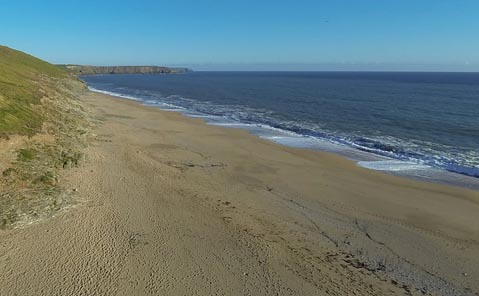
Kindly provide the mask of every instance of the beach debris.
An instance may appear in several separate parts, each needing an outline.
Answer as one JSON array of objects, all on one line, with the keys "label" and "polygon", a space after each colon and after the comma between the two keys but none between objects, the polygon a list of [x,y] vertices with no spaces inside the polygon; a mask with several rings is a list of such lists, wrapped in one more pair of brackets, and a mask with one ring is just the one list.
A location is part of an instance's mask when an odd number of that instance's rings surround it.
[{"label": "beach debris", "polygon": [[463,272],[462,274],[463,276],[467,276],[469,275],[465,272]]},{"label": "beach debris", "polygon": [[79,190],[77,188],[73,188],[72,190],[73,192],[77,192]]},{"label": "beach debris", "polygon": [[210,164],[210,167],[226,167],[227,165],[223,163],[214,163]]}]

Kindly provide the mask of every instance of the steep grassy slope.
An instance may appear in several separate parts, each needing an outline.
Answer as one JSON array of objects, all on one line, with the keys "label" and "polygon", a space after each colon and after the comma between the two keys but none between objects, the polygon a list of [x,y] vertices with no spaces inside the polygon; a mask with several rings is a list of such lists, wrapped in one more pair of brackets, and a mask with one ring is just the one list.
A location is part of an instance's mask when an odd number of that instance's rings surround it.
[{"label": "steep grassy slope", "polygon": [[51,87],[53,82],[51,78],[61,79],[66,77],[66,72],[48,63],[18,51],[0,45],[0,136],[6,136],[14,134],[22,134],[31,135],[36,133],[40,129],[44,118],[39,112],[35,111],[35,105],[39,104],[41,99],[45,94],[45,89]]},{"label": "steep grassy slope", "polygon": [[76,165],[81,158],[81,149],[84,144],[88,128],[88,115],[76,98],[81,93],[86,90],[84,84],[64,70],[27,54],[0,45],[0,215],[0,227],[4,227],[38,218],[47,216],[65,206],[68,201],[61,186],[60,178],[62,169]]}]

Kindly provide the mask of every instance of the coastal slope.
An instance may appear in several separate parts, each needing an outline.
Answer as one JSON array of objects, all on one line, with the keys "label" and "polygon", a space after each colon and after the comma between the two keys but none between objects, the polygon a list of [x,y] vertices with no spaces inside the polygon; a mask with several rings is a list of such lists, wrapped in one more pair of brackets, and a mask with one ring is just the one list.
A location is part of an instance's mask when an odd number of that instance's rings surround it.
[{"label": "coastal slope", "polygon": [[60,68],[27,54],[4,46],[0,46],[0,216],[0,228],[5,228],[24,223],[29,223],[52,215],[67,205],[70,198],[62,191],[59,179],[63,170],[79,163],[82,157],[80,152],[87,134],[88,126],[87,113],[77,100],[78,95],[86,91],[85,84]]},{"label": "coastal slope", "polygon": [[15,134],[28,135],[32,135],[38,132],[43,121],[40,113],[34,110],[35,106],[40,104],[40,100],[48,90],[54,89],[54,79],[61,79],[66,77],[67,73],[54,66],[27,54],[20,52],[4,46],[0,46],[0,134],[4,137]]}]

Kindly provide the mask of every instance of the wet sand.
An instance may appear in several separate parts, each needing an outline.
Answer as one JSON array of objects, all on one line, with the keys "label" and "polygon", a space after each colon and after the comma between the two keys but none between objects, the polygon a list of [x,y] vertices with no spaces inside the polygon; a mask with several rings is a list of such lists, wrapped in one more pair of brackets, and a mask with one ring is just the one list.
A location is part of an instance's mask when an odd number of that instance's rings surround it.
[{"label": "wet sand", "polygon": [[49,220],[0,233],[0,295],[423,295],[478,295],[479,284],[479,191],[421,182],[380,173],[358,167],[352,162],[333,154],[286,147],[257,138],[245,131],[206,125],[202,120],[143,106],[134,102],[91,92],[80,98],[99,120],[94,143],[87,149],[88,161],[84,166],[68,171],[63,181],[78,201],[77,205]]}]

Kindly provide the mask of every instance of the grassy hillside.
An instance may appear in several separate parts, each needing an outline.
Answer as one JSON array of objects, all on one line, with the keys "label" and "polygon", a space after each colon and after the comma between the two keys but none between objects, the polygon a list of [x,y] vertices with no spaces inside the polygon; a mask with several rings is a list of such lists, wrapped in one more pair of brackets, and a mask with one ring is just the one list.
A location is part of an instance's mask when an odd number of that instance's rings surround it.
[{"label": "grassy hillside", "polygon": [[44,217],[62,208],[66,203],[67,198],[60,182],[61,171],[77,164],[81,157],[81,150],[88,127],[87,114],[77,99],[78,95],[86,90],[84,84],[63,69],[24,53],[0,45],[0,215],[0,227],[4,227],[35,218]]},{"label": "grassy hillside", "polygon": [[0,136],[6,136],[14,134],[20,134],[31,135],[35,133],[39,130],[44,119],[40,113],[35,111],[35,105],[39,104],[41,99],[45,94],[45,89],[52,86],[51,78],[56,78],[58,79],[66,77],[66,72],[48,63],[18,51],[0,45]]}]

